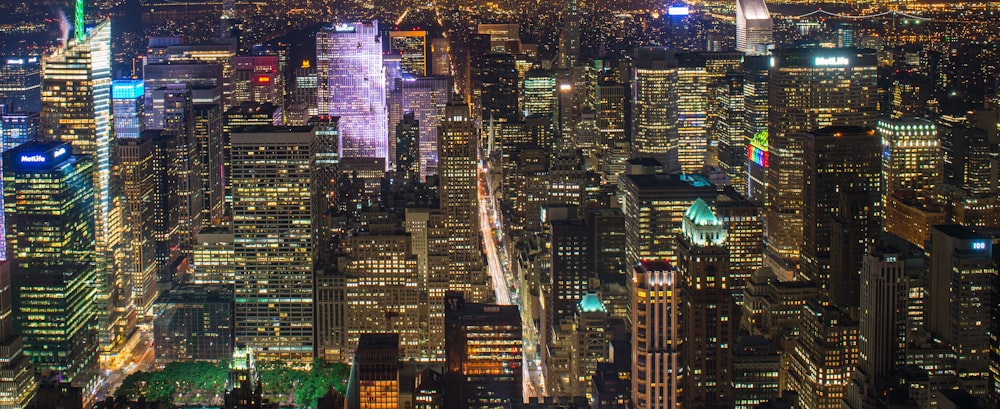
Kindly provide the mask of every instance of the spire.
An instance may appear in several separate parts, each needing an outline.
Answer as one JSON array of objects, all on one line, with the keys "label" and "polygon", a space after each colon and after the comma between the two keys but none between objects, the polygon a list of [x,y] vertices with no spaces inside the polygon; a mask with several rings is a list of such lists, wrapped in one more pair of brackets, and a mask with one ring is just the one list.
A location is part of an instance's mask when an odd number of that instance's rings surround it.
[{"label": "spire", "polygon": [[84,16],[85,11],[84,6],[84,0],[75,0],[74,30],[74,37],[78,40],[82,40],[86,33],[85,29]]}]

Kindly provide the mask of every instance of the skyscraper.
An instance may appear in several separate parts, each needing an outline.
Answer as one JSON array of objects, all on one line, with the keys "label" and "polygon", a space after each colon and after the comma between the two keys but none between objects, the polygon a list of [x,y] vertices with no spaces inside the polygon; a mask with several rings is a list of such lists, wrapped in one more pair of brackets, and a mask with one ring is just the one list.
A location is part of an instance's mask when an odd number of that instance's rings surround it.
[{"label": "skyscraper", "polygon": [[481,243],[479,234],[478,191],[478,139],[474,121],[469,116],[469,107],[463,103],[453,101],[447,108],[446,115],[438,130],[438,149],[440,188],[440,206],[446,217],[445,223],[449,233],[449,263],[450,267],[449,290],[464,292],[470,301],[481,301],[486,299],[489,285],[482,261]]},{"label": "skyscraper", "polygon": [[846,125],[874,127],[877,116],[876,58],[873,50],[809,48],[775,50],[770,58],[769,86],[771,103],[769,115],[768,147],[770,166],[767,175],[766,249],[770,266],[786,271],[795,270],[799,260],[803,234],[803,133],[831,125]]},{"label": "skyscraper", "polygon": [[636,409],[678,409],[684,407],[680,397],[685,373],[682,369],[681,352],[683,341],[680,332],[681,301],[679,294],[681,283],[679,274],[672,265],[662,260],[645,260],[635,265],[631,282],[631,310],[632,366],[631,376],[632,386],[632,403]]},{"label": "skyscraper", "polygon": [[787,381],[788,388],[798,393],[798,404],[804,409],[824,409],[841,407],[849,381],[855,370],[858,358],[858,323],[836,307],[823,305],[814,298],[802,305],[799,335],[794,342],[790,356],[790,368]]},{"label": "skyscraper", "polygon": [[320,114],[340,117],[339,122],[341,158],[380,158],[389,163],[385,76],[383,72],[381,36],[378,21],[367,23],[360,22],[341,24],[326,28],[317,33],[317,42],[318,107]]},{"label": "skyscraper", "polygon": [[316,139],[314,129],[306,127],[284,128],[264,127],[238,130],[231,135],[233,151],[233,218],[236,273],[235,297],[236,342],[253,348],[261,359],[303,363],[311,362],[313,355],[313,248],[311,220],[312,156]]},{"label": "skyscraper", "polygon": [[602,82],[596,85],[595,92],[596,125],[598,130],[597,149],[599,160],[598,167],[602,174],[604,179],[612,183],[617,183],[619,175],[624,172],[625,162],[629,156],[628,132],[626,130],[626,88],[623,84]]},{"label": "skyscraper", "polygon": [[[111,304],[115,290],[113,283],[118,282],[119,274],[114,264],[114,254],[118,245],[120,222],[114,215],[111,179],[112,151],[115,147],[112,114],[111,41],[111,22],[106,21],[86,31],[82,27],[76,27],[76,36],[63,47],[44,59],[42,73],[42,111],[40,117],[43,138],[71,143],[73,153],[91,155],[94,163],[93,184],[94,201],[93,205],[96,275],[97,294],[95,302],[99,311],[97,315],[102,354],[109,353],[121,346],[124,339],[114,337],[112,328],[118,311]],[[78,23],[82,25],[82,15]]]},{"label": "skyscraper", "polygon": [[523,401],[522,386],[522,331],[520,314],[517,306],[479,304],[465,301],[461,293],[448,292],[445,296],[445,377],[444,409],[496,409],[509,407]]},{"label": "skyscraper", "polygon": [[714,113],[711,108],[715,103],[715,94],[709,91],[724,78],[727,72],[738,67],[743,57],[742,53],[726,52],[695,52],[677,54],[677,108],[678,158],[681,170],[688,173],[700,172],[707,164],[717,161],[717,149],[714,145],[710,156],[709,128],[714,120]]},{"label": "skyscraper", "polygon": [[[838,271],[831,271],[831,263],[836,264],[852,254],[864,254],[868,244],[873,244],[881,228],[881,197],[879,188],[881,176],[881,151],[880,140],[874,129],[849,126],[832,126],[806,133],[804,139],[804,175],[802,216],[804,229],[800,273],[802,278],[813,281],[819,285],[823,295],[839,295],[845,291],[855,296],[846,295],[833,301],[837,306],[856,308],[856,291],[860,262],[848,263]],[[847,229],[856,229],[844,254],[832,255],[835,222]]]},{"label": "skyscraper", "polygon": [[0,261],[0,352],[0,369],[4,375],[0,380],[0,406],[13,409],[24,409],[34,397],[38,385],[35,381],[33,368],[24,353],[22,336],[14,331],[16,317],[13,308],[13,294],[12,267],[13,261]]},{"label": "skyscraper", "polygon": [[[434,76],[418,78],[407,77],[402,80],[402,112],[413,112],[415,118],[418,122],[419,136],[418,156],[419,162],[419,175],[421,179],[438,174],[439,159],[438,155],[439,133],[439,127],[445,115],[452,91],[452,81],[450,77]],[[395,131],[395,123],[393,127]]]},{"label": "skyscraper", "polygon": [[747,168],[748,159],[747,144],[744,137],[743,120],[745,110],[744,103],[744,76],[738,73],[732,72],[709,90],[713,93],[714,101],[711,107],[714,122],[709,124],[711,131],[710,137],[717,142],[717,158],[719,167],[729,176],[730,184],[744,196],[748,195]]},{"label": "skyscraper", "polygon": [[753,54],[757,53],[758,48],[762,48],[773,43],[773,25],[768,8],[763,0],[737,0],[736,3],[736,46],[737,50]]},{"label": "skyscraper", "polygon": [[429,75],[428,71],[430,58],[427,35],[427,31],[419,30],[413,30],[409,31],[389,31],[390,48],[390,52],[399,54],[401,57],[400,65],[404,72],[414,76],[420,77]]},{"label": "skyscraper", "polygon": [[580,4],[579,0],[565,0],[564,6],[562,12],[562,27],[560,35],[558,48],[560,69],[572,69],[580,57],[581,17]]},{"label": "skyscraper", "polygon": [[882,169],[884,185],[882,189],[884,197],[899,193],[912,192],[919,201],[929,201],[932,190],[942,182],[942,155],[941,144],[937,134],[937,126],[932,122],[924,119],[909,118],[905,119],[880,119],[877,128],[882,140],[883,150],[883,158]]},{"label": "skyscraper", "polygon": [[665,48],[641,47],[636,50],[636,66],[633,73],[632,84],[632,112],[633,116],[632,157],[652,157],[664,164],[668,170],[679,169],[678,154],[678,135],[677,124],[678,120],[677,91],[678,74],[677,63],[673,51]]},{"label": "skyscraper", "polygon": [[748,200],[732,187],[726,187],[717,197],[715,204],[715,213],[726,229],[727,242],[726,246],[729,251],[729,274],[728,287],[736,300],[737,304],[742,304],[744,289],[753,272],[763,267],[763,222],[761,217],[762,207],[757,203]]},{"label": "skyscraper", "polygon": [[627,265],[634,265],[642,260],[653,259],[664,259],[673,260],[675,253],[675,242],[672,238],[681,232],[683,215],[693,201],[700,198],[714,204],[717,193],[716,187],[701,175],[658,175],[625,175],[621,177],[621,188],[624,192],[623,207],[625,218],[626,244],[626,257]]},{"label": "skyscraper", "polygon": [[742,69],[743,85],[743,137],[747,158],[747,197],[751,200],[767,205],[767,176],[770,166],[768,139],[768,116],[770,108],[769,87],[769,56],[745,56]]},{"label": "skyscraper", "polygon": [[990,384],[989,369],[989,337],[991,318],[991,307],[995,302],[991,288],[997,277],[997,271],[992,261],[992,242],[985,236],[978,234],[963,226],[955,225],[940,225],[934,227],[931,234],[931,258],[928,303],[926,307],[928,327],[932,334],[949,345],[956,358],[955,367],[959,387],[973,395],[985,398]]},{"label": "skyscraper", "polygon": [[41,70],[39,57],[9,56],[0,60],[0,105],[5,106],[8,112],[40,112]]},{"label": "skyscraper", "polygon": [[112,91],[114,126],[116,137],[120,139],[138,138],[144,127],[144,110],[145,106],[144,97],[144,82],[140,80],[114,80],[112,84]]},{"label": "skyscraper", "polygon": [[24,351],[40,372],[61,372],[63,380],[78,386],[88,385],[98,370],[97,340],[93,331],[97,323],[95,305],[98,290],[93,285],[96,279],[93,207],[94,203],[93,182],[94,165],[89,156],[72,154],[69,143],[48,141],[29,143],[3,153],[4,190],[8,245],[15,263],[13,285],[16,291],[14,297],[17,313],[16,323],[24,341]]},{"label": "skyscraper", "polygon": [[514,57],[509,54],[487,54],[480,59],[481,92],[481,121],[485,124],[492,123],[515,122],[519,120],[521,115],[518,109],[519,82]]},{"label": "skyscraper", "polygon": [[153,304],[157,297],[156,252],[154,213],[155,209],[154,198],[156,176],[154,168],[156,162],[154,140],[147,135],[147,137],[119,139],[117,149],[119,165],[118,172],[124,193],[123,232],[124,253],[123,274],[129,276],[136,313],[140,321],[151,315]]}]

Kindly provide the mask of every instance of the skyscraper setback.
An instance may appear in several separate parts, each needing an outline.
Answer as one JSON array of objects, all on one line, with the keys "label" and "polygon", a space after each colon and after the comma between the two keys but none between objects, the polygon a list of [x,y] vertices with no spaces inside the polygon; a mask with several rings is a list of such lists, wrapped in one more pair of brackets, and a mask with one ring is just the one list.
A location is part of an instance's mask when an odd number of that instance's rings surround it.
[{"label": "skyscraper setback", "polygon": [[378,20],[370,23],[345,23],[326,28],[317,33],[317,41],[318,109],[321,114],[339,117],[340,139],[341,158],[382,158],[387,165],[392,162],[389,153],[385,76],[383,72],[381,35]]}]

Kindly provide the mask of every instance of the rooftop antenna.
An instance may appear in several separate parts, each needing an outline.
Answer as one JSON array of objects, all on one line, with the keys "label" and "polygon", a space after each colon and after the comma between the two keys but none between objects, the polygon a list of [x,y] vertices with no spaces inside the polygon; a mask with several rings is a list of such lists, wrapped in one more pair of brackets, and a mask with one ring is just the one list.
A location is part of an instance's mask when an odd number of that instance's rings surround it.
[{"label": "rooftop antenna", "polygon": [[84,20],[84,0],[75,0],[74,30],[74,37],[78,40],[82,40],[86,34]]}]

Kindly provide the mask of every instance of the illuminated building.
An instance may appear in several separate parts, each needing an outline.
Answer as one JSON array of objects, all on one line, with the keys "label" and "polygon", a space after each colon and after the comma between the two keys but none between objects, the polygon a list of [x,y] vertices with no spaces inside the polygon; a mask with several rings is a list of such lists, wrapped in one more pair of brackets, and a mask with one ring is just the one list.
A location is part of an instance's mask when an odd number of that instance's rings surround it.
[{"label": "illuminated building", "polygon": [[865,255],[860,279],[859,358],[857,371],[854,375],[846,397],[847,408],[875,407],[875,401],[881,398],[885,390],[891,388],[884,378],[905,364],[908,335],[909,279],[916,272],[921,272],[925,268],[921,251],[915,246],[901,239],[883,235],[879,244]]},{"label": "illuminated building", "polygon": [[841,408],[844,400],[847,386],[856,368],[858,360],[858,323],[836,307],[821,305],[817,300],[809,300],[802,306],[801,319],[801,327],[790,354],[791,363],[787,381],[787,386],[798,394],[798,404],[804,409],[834,409]]},{"label": "illuminated building", "polygon": [[652,157],[664,164],[668,170],[678,169],[678,132],[677,128],[678,118],[678,73],[677,62],[673,51],[665,48],[640,47],[636,51],[636,66],[633,73],[632,84],[632,157]]},{"label": "illuminated building", "polygon": [[[161,99],[163,103],[163,133],[174,138],[171,176],[176,178],[175,190],[170,193],[177,196],[176,201],[169,210],[174,213],[173,219],[177,221],[176,237],[181,256],[190,257],[196,233],[200,230],[204,220],[203,208],[205,204],[203,182],[204,165],[201,161],[200,144],[196,133],[192,90],[183,84],[172,84],[154,92],[154,99]],[[206,134],[202,139],[208,139]]]},{"label": "illuminated building", "polygon": [[15,262],[13,275],[17,290],[14,295],[17,329],[23,340],[23,349],[38,371],[45,373],[60,372],[63,380],[78,386],[86,386],[96,374],[98,367],[97,345],[94,330],[99,312],[95,307],[98,289],[93,284],[97,276],[93,217],[95,198],[93,191],[94,162],[87,156],[73,154],[68,143],[50,141],[27,143],[4,153],[3,168],[7,242]]},{"label": "illuminated building", "polygon": [[235,284],[234,235],[231,227],[221,226],[205,226],[198,232],[193,250],[193,259],[194,270],[190,281],[195,284],[230,285]]},{"label": "illuminated building", "polygon": [[556,94],[557,82],[554,73],[549,71],[533,70],[526,73],[521,90],[523,95],[522,98],[521,109],[525,117],[532,116],[542,116],[554,121],[555,120],[559,102]]},{"label": "illuminated building", "polygon": [[714,122],[709,124],[711,131],[710,138],[717,142],[717,159],[719,167],[729,176],[730,184],[739,192],[747,196],[748,155],[743,127],[744,105],[743,75],[734,72],[729,74],[709,90],[713,95],[714,102],[711,106]]},{"label": "illuminated building", "polygon": [[5,151],[21,144],[35,139],[39,132],[39,113],[9,112],[0,112],[0,137],[2,137],[2,149]]},{"label": "illuminated building", "polygon": [[981,198],[997,194],[997,181],[992,172],[991,164],[995,142],[990,142],[990,132],[980,128],[970,126],[964,122],[964,118],[958,118],[943,116],[939,121],[938,128],[943,154],[943,170],[942,175],[945,183],[963,189],[974,198]]},{"label": "illuminated building", "polygon": [[572,396],[586,396],[590,394],[591,379],[597,372],[598,364],[607,362],[610,358],[609,353],[610,334],[608,329],[610,314],[596,293],[588,293],[582,297],[578,303],[573,326],[573,347],[574,353],[569,373],[574,377],[573,382]]},{"label": "illuminated building", "polygon": [[[801,212],[804,226],[800,276],[804,279],[813,281],[820,286],[822,295],[831,297],[826,300],[840,307],[857,308],[857,279],[861,266],[860,259],[881,230],[881,150],[879,137],[874,129],[849,126],[834,126],[823,128],[806,133],[804,138],[803,205]],[[839,236],[838,228],[849,237],[841,255],[836,241]],[[847,258],[858,259],[852,263]]]},{"label": "illuminated building", "polygon": [[144,84],[143,80],[114,80],[112,84],[112,90],[114,125],[116,135],[118,139],[138,138],[144,127]]},{"label": "illuminated building", "polygon": [[13,309],[12,261],[0,261],[0,352],[0,374],[0,407],[12,409],[24,409],[34,397],[38,386],[34,378],[34,371],[28,359],[24,353],[22,336],[14,332],[15,316]]},{"label": "illuminated building", "polygon": [[990,384],[989,359],[991,308],[994,304],[992,286],[998,274],[992,260],[992,242],[985,236],[976,233],[965,227],[956,225],[935,225],[931,234],[931,257],[928,302],[926,307],[928,328],[935,337],[949,344],[956,358],[955,364],[958,386],[974,396],[986,398]]},{"label": "illuminated building", "polygon": [[617,183],[619,175],[624,172],[625,162],[628,158],[630,151],[626,129],[626,88],[623,84],[611,83],[597,83],[595,90],[595,100],[596,124],[598,132],[597,143],[597,149],[600,161],[598,167],[604,179],[610,183]]},{"label": "illuminated building", "polygon": [[699,198],[684,212],[681,233],[677,237],[677,279],[681,282],[680,295],[681,304],[680,331],[684,338],[681,359],[685,376],[681,387],[683,405],[694,407],[731,407],[731,350],[735,328],[735,301],[729,287],[729,254],[726,227],[703,199]]},{"label": "illuminated building", "polygon": [[427,35],[427,31],[417,30],[409,31],[389,31],[390,48],[390,52],[397,53],[401,56],[401,60],[400,64],[404,72],[414,76],[420,77],[428,75],[428,65],[429,59]]},{"label": "illuminated building", "polygon": [[634,265],[642,260],[653,259],[662,259],[673,260],[675,255],[675,236],[681,232],[683,215],[693,201],[700,198],[714,204],[717,193],[715,186],[701,175],[680,175],[644,174],[642,175],[623,175],[620,179],[624,197],[622,206],[625,217],[626,245],[626,259],[629,265]]},{"label": "illuminated building", "polygon": [[773,44],[773,23],[767,6],[763,0],[736,0],[736,49],[745,53],[758,54],[758,49]]},{"label": "illuminated building", "polygon": [[572,69],[580,58],[581,17],[580,0],[565,0],[562,15],[562,25],[560,34],[558,47],[559,55],[559,64],[561,69]]},{"label": "illuminated building", "polygon": [[924,205],[911,198],[899,195],[891,195],[886,198],[885,207],[885,223],[884,228],[886,232],[896,235],[921,248],[925,248],[931,237],[931,230],[933,226],[947,223],[947,215],[943,208],[933,205]]},{"label": "illuminated building", "polygon": [[732,369],[732,394],[735,409],[751,409],[779,396],[779,375],[780,365],[779,351],[765,338],[761,336],[744,335],[738,338],[733,346]]},{"label": "illuminated building", "polygon": [[522,383],[522,328],[520,315],[517,305],[491,305],[466,302],[461,293],[450,292],[445,295],[445,344],[444,409],[496,409],[509,407],[523,400]]},{"label": "illuminated building", "polygon": [[448,77],[435,76],[418,78],[404,78],[402,82],[402,112],[413,112],[419,128],[419,156],[420,170],[419,174],[422,179],[438,173],[438,156],[439,128],[445,115],[446,109],[452,90],[452,80]]},{"label": "illuminated building", "polygon": [[546,285],[549,291],[543,291],[540,331],[542,368],[547,379],[545,383],[548,391],[554,395],[570,395],[574,390],[577,381],[576,377],[584,374],[571,372],[574,358],[573,331],[574,318],[580,301],[588,292],[591,278],[595,278],[590,268],[592,253],[590,247],[589,230],[583,221],[578,219],[554,220],[555,216],[549,216],[549,227],[550,246],[549,250],[550,268]]},{"label": "illuminated building", "polygon": [[729,281],[728,286],[737,303],[741,305],[743,301],[743,290],[752,273],[763,266],[763,222],[761,218],[762,209],[760,205],[748,200],[732,187],[727,187],[716,197],[715,212],[726,228],[727,241],[726,246],[729,251]]},{"label": "illuminated building", "polygon": [[313,169],[314,175],[312,194],[314,199],[313,210],[314,247],[318,253],[327,247],[332,235],[333,226],[330,220],[332,213],[331,209],[336,206],[338,176],[340,172],[338,117],[314,117],[309,120],[308,125],[316,127],[317,144],[314,153]]},{"label": "illuminated building", "polygon": [[808,48],[775,50],[770,58],[769,88],[771,101],[783,101],[771,105],[769,114],[768,145],[770,168],[767,174],[766,252],[769,265],[787,271],[796,270],[803,242],[803,190],[805,158],[802,133],[829,126],[842,125],[874,127],[878,112],[877,107],[876,58],[873,50]]},{"label": "illuminated building", "polygon": [[382,58],[382,48],[378,20],[370,23],[356,23],[340,24],[321,30],[317,35],[317,46],[318,110],[320,114],[340,117],[339,122],[341,158],[357,157],[382,158],[389,165],[386,95]]},{"label": "illuminated building", "polygon": [[[164,129],[168,127],[164,122],[164,111],[162,90],[170,86],[186,85],[190,89],[205,89],[220,88],[223,92],[223,104],[228,93],[227,85],[224,81],[225,66],[221,64],[213,64],[200,61],[181,61],[179,62],[165,62],[157,64],[148,64],[143,67],[145,91],[144,99],[145,105],[144,111],[145,129]],[[205,103],[194,94],[192,103]]]},{"label": "illuminated building", "polygon": [[124,255],[123,272],[128,277],[132,287],[132,296],[138,320],[144,321],[146,316],[151,313],[153,304],[157,297],[156,250],[154,212],[154,195],[156,187],[154,140],[147,136],[145,137],[119,139],[117,144],[118,172],[124,193],[123,232]]},{"label": "illuminated building", "polygon": [[158,302],[158,310],[153,327],[156,362],[160,364],[181,361],[218,361],[231,358],[234,350],[233,335],[233,290],[231,286],[223,285],[185,285],[170,290],[165,299]]},{"label": "illuminated building", "polygon": [[800,320],[803,306],[807,300],[815,299],[819,293],[818,287],[810,283],[799,281],[779,281],[777,275],[767,267],[754,272],[746,286],[743,305],[741,328],[754,335],[762,335],[773,343],[777,344],[785,339],[793,338],[799,334]]},{"label": "illuminated building", "polygon": [[748,56],[744,58],[742,75],[743,79],[743,139],[748,157],[747,166],[747,197],[751,200],[767,205],[767,175],[770,165],[768,141],[768,116],[770,108],[769,89],[769,57],[763,56]]},{"label": "illuminated building", "polygon": [[293,83],[288,85],[291,96],[289,105],[285,108],[286,124],[293,125],[304,125],[309,118],[319,115],[317,106],[318,98],[317,93],[318,85],[317,68],[308,60],[303,60],[300,67],[296,68],[293,74]]},{"label": "illuminated building", "polygon": [[431,40],[431,55],[430,73],[434,75],[449,76],[451,75],[451,61],[449,53],[449,40],[446,38],[435,38]]},{"label": "illuminated building", "polygon": [[404,114],[403,120],[396,125],[395,132],[396,141],[395,148],[395,177],[398,184],[402,186],[413,186],[419,178],[420,171],[419,150],[419,122],[416,120],[413,112],[408,112]]},{"label": "illuminated building", "polygon": [[4,106],[8,112],[41,112],[41,107],[39,101],[41,101],[41,65],[38,57],[10,56],[0,59],[0,105]]},{"label": "illuminated building", "polygon": [[482,57],[480,70],[482,91],[480,104],[482,108],[481,119],[485,125],[492,121],[496,123],[515,122],[520,119],[520,113],[518,109],[519,81],[517,72],[515,68],[515,58],[509,54],[488,54]]},{"label": "illuminated building", "polygon": [[474,122],[469,116],[468,106],[461,103],[448,104],[446,115],[439,128],[438,135],[438,147],[440,190],[440,207],[446,217],[445,223],[449,233],[449,263],[450,267],[449,290],[464,292],[471,301],[485,300],[488,292],[488,281],[483,263],[478,216],[478,157],[477,130]]},{"label": "illuminated building", "polygon": [[678,161],[683,172],[701,172],[709,160],[709,128],[714,121],[714,112],[709,111],[715,103],[714,94],[709,92],[713,86],[723,80],[727,72],[738,67],[743,57],[742,53],[726,52],[698,52],[677,54],[677,107]]},{"label": "illuminated building", "polygon": [[449,236],[445,223],[446,217],[439,209],[428,209],[408,208],[405,213],[406,232],[410,235],[412,246],[411,252],[416,255],[419,285],[426,293],[427,322],[426,335],[422,335],[427,349],[426,355],[429,359],[439,361],[444,358],[444,298],[449,286]]},{"label": "illuminated building", "polygon": [[202,200],[201,211],[201,218],[203,224],[220,222],[226,209],[224,178],[226,173],[224,169],[225,163],[225,140],[221,100],[214,103],[197,103],[192,106],[193,123],[193,135],[196,142],[193,153],[199,165],[196,171],[190,177],[196,179],[201,189],[200,196]]},{"label": "illuminated building", "polygon": [[94,159],[93,183],[94,229],[97,297],[95,303],[97,310],[98,334],[102,355],[114,354],[125,341],[113,327],[119,318],[119,306],[113,305],[119,296],[121,273],[114,265],[114,252],[118,251],[120,235],[120,209],[113,207],[111,176],[112,152],[115,147],[112,113],[111,44],[111,23],[107,20],[84,33],[83,27],[77,27],[77,35],[65,46],[43,59],[42,78],[42,111],[40,117],[43,138],[72,143],[73,153],[91,155]]},{"label": "illuminated building", "polygon": [[313,148],[316,143],[315,129],[304,127],[286,128],[263,127],[238,129],[231,135],[232,151],[233,226],[236,272],[235,299],[235,342],[254,348],[262,359],[308,364],[313,358],[313,244],[311,198]]},{"label": "illuminated building", "polygon": [[407,235],[361,233],[342,242],[340,247],[346,262],[343,271],[346,280],[345,305],[345,325],[346,343],[343,348],[342,356],[352,356],[364,334],[379,332],[394,332],[398,337],[399,354],[406,360],[428,360],[424,349],[428,345],[420,328],[422,317],[419,310],[421,296],[424,288],[419,285],[417,263],[417,256],[411,253],[411,241]]},{"label": "illuminated building", "polygon": [[399,407],[401,402],[400,379],[400,338],[398,334],[392,333],[365,333],[360,336],[357,350],[353,357],[350,376],[348,383],[346,401],[348,409],[391,409]]},{"label": "illuminated building", "polygon": [[482,23],[477,25],[477,34],[485,35],[489,35],[490,53],[503,53],[508,52],[507,47],[507,42],[513,42],[517,43],[519,48],[520,39],[519,32],[520,24],[484,24]]},{"label": "illuminated building", "polygon": [[270,103],[277,106],[284,106],[284,81],[279,69],[279,57],[275,55],[265,55],[241,56],[231,58],[231,65],[234,73],[231,98],[229,104],[234,106],[247,102]]},{"label": "illuminated building", "polygon": [[668,262],[661,260],[645,260],[635,265],[631,285],[631,309],[632,365],[631,374],[633,407],[640,409],[662,409],[683,407],[682,396],[685,373],[682,369],[681,354],[684,341],[680,333],[681,328],[680,317],[682,305],[679,292],[681,284],[679,274]]},{"label": "illuminated building", "polygon": [[930,199],[934,188],[941,183],[942,167],[942,151],[935,124],[925,119],[910,118],[906,119],[879,119],[877,129],[882,139],[882,168],[884,184],[883,191],[884,197],[903,191],[912,191],[919,201],[925,202]]}]

